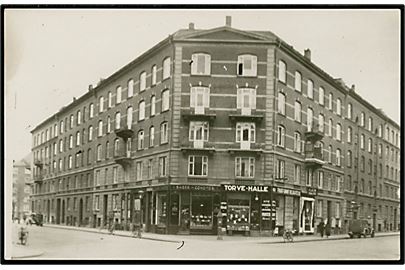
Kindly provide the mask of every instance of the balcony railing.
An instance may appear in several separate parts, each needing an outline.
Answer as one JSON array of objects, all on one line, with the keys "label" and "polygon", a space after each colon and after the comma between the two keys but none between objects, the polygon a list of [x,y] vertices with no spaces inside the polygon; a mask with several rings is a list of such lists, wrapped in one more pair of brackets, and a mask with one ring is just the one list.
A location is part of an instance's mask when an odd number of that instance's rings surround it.
[{"label": "balcony railing", "polygon": [[132,152],[120,149],[115,151],[114,152],[114,159],[116,163],[122,165],[123,167],[127,167],[131,165],[132,161],[131,160],[131,153]]},{"label": "balcony railing", "polygon": [[309,141],[314,142],[319,141],[324,137],[324,133],[323,128],[322,130],[318,124],[317,125],[313,125],[309,128],[307,128],[307,130],[305,133],[305,137],[306,141]]},{"label": "balcony railing", "polygon": [[264,115],[260,113],[250,113],[252,112],[246,113],[242,110],[237,110],[241,112],[239,112],[231,114],[229,114],[229,119],[232,121],[237,122],[235,121],[242,122],[255,122],[257,123],[262,121],[264,117]]},{"label": "balcony railing", "polygon": [[321,166],[326,163],[325,162],[323,159],[322,150],[322,148],[320,147],[315,147],[311,144],[306,144],[305,147],[305,163],[309,166]]},{"label": "balcony railing", "polygon": [[199,141],[192,141],[190,142],[185,142],[181,144],[181,150],[183,153],[191,151],[204,151],[210,153],[208,154],[212,154],[215,152],[215,148],[213,144],[209,142]]},{"label": "balcony railing", "polygon": [[115,127],[115,132],[117,136],[122,138],[125,140],[132,137],[134,133],[134,132],[132,129],[132,125],[128,125],[126,119],[125,121],[121,121],[120,126],[119,128]]},{"label": "balcony railing", "polygon": [[35,159],[34,161],[34,165],[38,167],[42,167],[43,165],[43,161],[40,159]]},{"label": "balcony railing", "polygon": [[34,177],[34,183],[38,183],[42,182],[43,178],[43,177],[42,173],[41,173],[34,175],[33,179]]},{"label": "balcony railing", "polygon": [[204,110],[197,110],[193,108],[189,109],[185,109],[181,110],[181,115],[183,119],[187,121],[191,121],[196,120],[213,122],[215,120],[216,116],[217,115],[208,108],[204,108]]}]

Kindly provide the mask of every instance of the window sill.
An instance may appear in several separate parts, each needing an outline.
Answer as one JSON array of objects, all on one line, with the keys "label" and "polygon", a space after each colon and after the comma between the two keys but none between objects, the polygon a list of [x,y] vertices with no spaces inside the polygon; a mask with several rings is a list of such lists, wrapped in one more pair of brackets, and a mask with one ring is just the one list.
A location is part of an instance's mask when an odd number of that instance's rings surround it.
[{"label": "window sill", "polygon": [[169,77],[163,78],[162,79],[161,83],[162,83],[166,81],[171,78],[171,76],[167,76]]},{"label": "window sill", "polygon": [[191,77],[211,77],[211,74],[190,74]]},{"label": "window sill", "polygon": [[164,145],[168,144],[168,142],[161,142],[160,145]]},{"label": "window sill", "polygon": [[141,122],[145,121],[145,117],[144,119],[138,119],[137,123],[138,121],[138,123]]},{"label": "window sill", "polygon": [[167,110],[162,110],[161,113],[164,113],[169,111],[171,109],[165,109]]},{"label": "window sill", "polygon": [[256,78],[259,76],[255,75],[243,75],[237,74],[237,77],[240,78]]}]

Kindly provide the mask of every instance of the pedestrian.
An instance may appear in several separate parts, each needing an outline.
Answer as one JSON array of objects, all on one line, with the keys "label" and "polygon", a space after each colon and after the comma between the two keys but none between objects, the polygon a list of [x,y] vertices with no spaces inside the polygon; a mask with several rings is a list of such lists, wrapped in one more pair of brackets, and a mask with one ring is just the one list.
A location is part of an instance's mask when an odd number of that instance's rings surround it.
[{"label": "pedestrian", "polygon": [[325,224],[323,220],[321,220],[321,221],[318,225],[318,230],[322,238],[323,238],[324,234]]},{"label": "pedestrian", "polygon": [[325,233],[327,238],[330,236],[331,232],[331,225],[329,219],[325,227]]}]

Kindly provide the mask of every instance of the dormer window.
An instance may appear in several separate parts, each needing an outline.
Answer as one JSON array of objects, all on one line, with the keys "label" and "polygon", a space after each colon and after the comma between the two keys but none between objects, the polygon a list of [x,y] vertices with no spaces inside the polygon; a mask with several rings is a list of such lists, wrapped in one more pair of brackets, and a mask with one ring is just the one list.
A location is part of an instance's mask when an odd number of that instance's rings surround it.
[{"label": "dormer window", "polygon": [[257,76],[257,57],[253,55],[239,55],[238,57],[237,70],[237,75],[242,76]]},{"label": "dormer window", "polygon": [[209,54],[201,53],[197,53],[192,55],[191,72],[192,75],[210,75],[211,69],[211,57]]}]

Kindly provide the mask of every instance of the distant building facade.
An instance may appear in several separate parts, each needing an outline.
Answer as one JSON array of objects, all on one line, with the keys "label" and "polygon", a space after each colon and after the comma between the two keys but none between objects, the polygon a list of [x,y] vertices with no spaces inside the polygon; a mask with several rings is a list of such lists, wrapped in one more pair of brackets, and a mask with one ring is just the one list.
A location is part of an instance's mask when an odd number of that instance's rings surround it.
[{"label": "distant building facade", "polygon": [[[344,233],[351,218],[367,218],[378,230],[394,230],[398,228],[399,204],[398,192],[400,175],[399,164],[399,126],[349,88],[340,80],[331,77],[311,62],[311,53],[308,49],[303,56],[271,32],[238,30],[231,27],[231,20],[227,18],[226,26],[207,30],[196,30],[191,23],[187,29],[177,31],[123,68],[44,121],[33,130],[33,174],[34,180],[33,211],[43,213],[46,222],[78,226],[101,227],[115,219],[119,229],[129,229],[130,223],[142,223],[147,231],[159,233],[216,233],[220,217],[228,233],[267,234],[289,228],[302,233],[314,233],[319,222],[323,220],[331,223],[335,233]],[[372,174],[359,167],[363,156],[365,161],[372,160]],[[389,148],[389,159],[374,152],[380,146]],[[361,122],[363,112],[365,121],[372,117],[371,131]],[[384,132],[389,127],[389,138],[373,130],[381,126]],[[372,141],[373,152],[366,152],[369,137]]]},{"label": "distant building facade", "polygon": [[30,200],[32,180],[31,175],[31,167],[32,159],[31,154],[21,160],[13,163],[13,173],[12,196],[12,216],[13,220],[22,220],[25,216],[29,214],[31,206],[30,205]]}]

